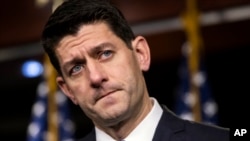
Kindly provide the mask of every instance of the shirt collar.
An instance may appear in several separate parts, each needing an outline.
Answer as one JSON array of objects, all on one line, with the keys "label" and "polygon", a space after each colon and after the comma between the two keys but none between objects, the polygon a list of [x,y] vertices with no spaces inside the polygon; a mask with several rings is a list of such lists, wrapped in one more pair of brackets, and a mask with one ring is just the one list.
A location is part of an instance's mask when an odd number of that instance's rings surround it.
[{"label": "shirt collar", "polygon": [[[155,131],[160,119],[163,112],[163,111],[158,102],[155,98],[152,97],[151,100],[153,102],[153,106],[151,110],[148,114],[139,124],[124,140],[127,141],[136,141],[134,140],[141,141],[152,141]],[[103,131],[95,127],[96,135],[96,141],[115,141],[114,139]]]}]

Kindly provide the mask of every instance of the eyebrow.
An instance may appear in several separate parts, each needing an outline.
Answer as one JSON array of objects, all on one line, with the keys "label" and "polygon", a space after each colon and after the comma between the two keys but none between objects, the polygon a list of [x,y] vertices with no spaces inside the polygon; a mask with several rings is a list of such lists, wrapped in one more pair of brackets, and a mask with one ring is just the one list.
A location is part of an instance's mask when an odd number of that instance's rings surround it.
[{"label": "eyebrow", "polygon": [[110,43],[103,43],[99,45],[97,45],[97,46],[92,48],[91,50],[90,48],[89,54],[92,56],[94,56],[99,52],[106,48],[114,48],[114,46]]},{"label": "eyebrow", "polygon": [[[101,44],[96,46],[89,50],[91,51],[87,52],[91,55],[89,56],[93,56],[97,55],[97,53],[101,51],[105,48],[115,48],[113,47],[115,46],[110,43],[103,43]],[[67,68],[72,65],[78,62],[82,64],[85,64],[86,62],[86,60],[82,58],[76,58],[78,57],[74,58],[73,58],[65,62],[63,66],[62,67],[63,69],[67,71]]]},{"label": "eyebrow", "polygon": [[65,62],[63,66],[62,65],[63,71],[64,69],[67,73],[68,69],[66,69],[70,67],[68,66],[70,66],[77,63],[81,64],[85,64],[86,62],[86,60],[81,58],[74,58],[70,60]]}]

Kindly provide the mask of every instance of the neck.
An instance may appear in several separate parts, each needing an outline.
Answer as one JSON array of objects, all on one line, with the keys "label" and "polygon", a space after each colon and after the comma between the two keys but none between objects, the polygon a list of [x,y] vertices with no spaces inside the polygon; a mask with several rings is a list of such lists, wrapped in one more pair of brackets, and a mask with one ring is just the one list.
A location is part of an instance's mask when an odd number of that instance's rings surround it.
[{"label": "neck", "polygon": [[107,127],[102,130],[104,131],[112,137],[117,140],[120,140],[126,138],[136,127],[147,115],[149,113],[153,106],[153,104],[151,100],[148,96],[145,96],[142,101],[144,102],[142,104],[137,106],[136,109],[132,109],[133,111],[132,116],[131,116],[127,119],[114,126]]}]

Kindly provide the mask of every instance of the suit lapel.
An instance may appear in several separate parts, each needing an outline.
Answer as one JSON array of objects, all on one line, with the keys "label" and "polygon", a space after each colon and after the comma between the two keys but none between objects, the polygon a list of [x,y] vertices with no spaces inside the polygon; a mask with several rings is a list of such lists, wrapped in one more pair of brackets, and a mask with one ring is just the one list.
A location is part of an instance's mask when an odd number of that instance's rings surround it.
[{"label": "suit lapel", "polygon": [[163,113],[158,125],[155,132],[153,139],[153,141],[176,141],[183,140],[180,138],[183,138],[181,133],[183,133],[184,129],[184,123],[173,113],[164,105],[162,106],[163,110]]}]

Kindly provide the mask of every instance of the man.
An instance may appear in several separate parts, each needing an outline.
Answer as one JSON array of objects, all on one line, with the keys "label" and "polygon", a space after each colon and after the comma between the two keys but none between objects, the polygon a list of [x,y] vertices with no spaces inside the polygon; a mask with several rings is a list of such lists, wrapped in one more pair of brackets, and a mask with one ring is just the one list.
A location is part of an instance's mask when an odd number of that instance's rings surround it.
[{"label": "man", "polygon": [[48,54],[53,65],[58,72],[57,83],[65,94],[72,100],[74,104],[79,105],[83,111],[93,122],[95,126],[92,132],[80,141],[113,141],[117,140],[134,141],[175,141],[179,140],[194,141],[224,141],[229,140],[229,130],[223,128],[210,126],[182,120],[165,107],[160,105],[154,97],[149,97],[146,84],[143,76],[143,72],[148,70],[150,65],[150,50],[147,42],[145,38],[141,36],[135,36],[121,12],[109,3],[103,0],[68,0],[56,9],[49,19],[45,27],[42,37],[43,47]]}]

